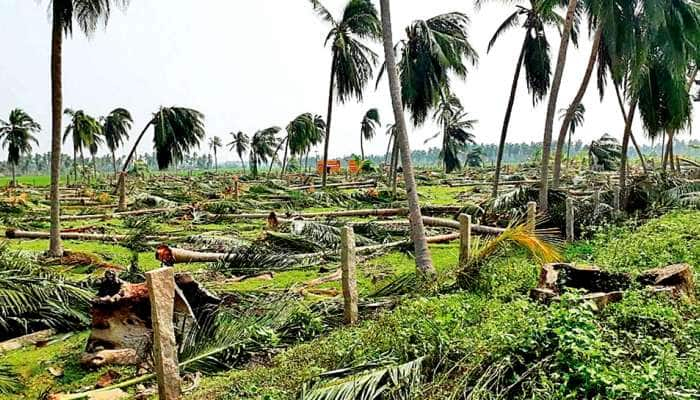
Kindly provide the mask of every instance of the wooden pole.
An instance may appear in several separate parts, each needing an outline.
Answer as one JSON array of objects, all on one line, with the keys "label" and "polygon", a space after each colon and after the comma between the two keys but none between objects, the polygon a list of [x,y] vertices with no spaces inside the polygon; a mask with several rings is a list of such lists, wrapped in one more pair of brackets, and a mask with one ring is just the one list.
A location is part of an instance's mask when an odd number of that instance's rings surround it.
[{"label": "wooden pole", "polygon": [[569,197],[566,200],[566,239],[569,243],[574,241],[574,211],[573,198]]},{"label": "wooden pole", "polygon": [[118,211],[126,211],[127,207],[126,195],[126,191],[125,187],[126,183],[126,173],[121,172],[118,182],[118,195],[119,199],[118,206]]},{"label": "wooden pole", "polygon": [[472,228],[471,223],[471,216],[466,214],[460,214],[458,218],[460,226],[460,243],[459,262],[459,266],[462,267],[466,265],[470,258]]},{"label": "wooden pole", "polygon": [[344,322],[349,325],[356,324],[358,320],[358,297],[356,275],[356,254],[354,232],[352,227],[346,226],[341,228],[341,258],[342,280],[342,286],[344,301]]},{"label": "wooden pole", "polygon": [[177,356],[177,347],[175,339],[173,319],[175,292],[174,272],[172,268],[165,267],[145,273],[151,307],[151,313],[153,332],[153,347],[154,365],[157,378],[159,398],[161,400],[177,400],[180,395],[180,380]]},{"label": "wooden pole", "polygon": [[534,232],[536,225],[536,217],[537,203],[533,201],[527,203],[527,225],[529,230]]},{"label": "wooden pole", "polygon": [[239,183],[238,179],[235,179],[234,182],[234,197],[235,201],[239,201]]},{"label": "wooden pole", "polygon": [[613,189],[613,206],[615,211],[620,211],[621,207],[620,206],[620,196],[621,192],[619,186],[615,186]]}]

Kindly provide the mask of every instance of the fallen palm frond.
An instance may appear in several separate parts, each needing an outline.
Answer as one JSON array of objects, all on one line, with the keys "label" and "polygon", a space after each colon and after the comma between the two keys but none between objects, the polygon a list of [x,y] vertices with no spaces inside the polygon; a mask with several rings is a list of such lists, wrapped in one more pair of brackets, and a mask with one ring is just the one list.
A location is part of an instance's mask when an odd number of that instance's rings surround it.
[{"label": "fallen palm frond", "polygon": [[690,183],[692,184],[681,185],[667,191],[666,194],[672,201],[682,206],[700,208],[700,183]]},{"label": "fallen palm frond", "polygon": [[[340,228],[329,225],[308,221],[292,221],[292,233],[296,235],[310,240],[320,245],[326,249],[338,249],[341,243],[340,234]],[[357,246],[364,246],[377,244],[376,242],[368,238],[358,234],[355,234],[355,241]]]},{"label": "fallen palm frond", "polygon": [[[304,388],[300,396],[301,400],[336,400],[377,399],[382,398],[399,400],[414,398],[422,380],[422,364],[425,357],[421,357],[414,360],[401,364],[388,365],[373,369],[369,372],[332,379],[323,383]],[[328,372],[322,375],[323,378],[355,372],[356,368]]]},{"label": "fallen palm frond", "polygon": [[18,393],[22,387],[19,381],[19,377],[16,373],[11,366],[1,363],[0,364],[0,394],[8,395]]},{"label": "fallen palm frond", "polygon": [[272,250],[258,244],[234,249],[228,252],[223,259],[214,264],[210,269],[228,276],[250,275],[264,271],[279,271],[289,269],[299,262],[287,253]]},{"label": "fallen palm frond", "polygon": [[61,276],[46,271],[35,265],[19,252],[12,252],[8,250],[6,244],[0,244],[0,338],[5,338],[42,329],[53,328],[57,330],[69,330],[86,325],[89,321],[87,314],[88,300],[92,297],[92,293],[74,284],[68,282]]}]

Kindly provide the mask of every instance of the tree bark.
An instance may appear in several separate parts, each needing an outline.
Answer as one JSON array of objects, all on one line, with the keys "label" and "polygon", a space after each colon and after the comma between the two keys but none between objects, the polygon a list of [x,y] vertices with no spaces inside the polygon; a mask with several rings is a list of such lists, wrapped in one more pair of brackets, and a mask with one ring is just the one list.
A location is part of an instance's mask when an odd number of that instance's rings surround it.
[{"label": "tree bark", "polygon": [[60,172],[62,116],[62,48],[63,34],[62,17],[59,9],[60,3],[55,0],[52,4],[53,15],[52,22],[51,55],[52,116],[51,164],[51,172],[50,195],[51,204],[50,217],[50,238],[48,254],[55,257],[62,256],[63,251],[60,233],[60,207],[59,194]]},{"label": "tree bark", "polygon": [[628,196],[626,188],[627,172],[627,151],[631,134],[631,127],[636,111],[638,99],[636,97],[631,103],[626,121],[622,144],[620,169],[619,178],[619,185],[621,192],[622,199],[621,200],[623,210],[626,208]]},{"label": "tree bark", "polygon": [[118,173],[116,159],[114,150],[111,151],[113,166],[115,176],[116,178]]},{"label": "tree bark", "polygon": [[[648,171],[644,157],[638,144],[632,132],[630,130],[630,138],[640,159],[641,164],[645,174],[648,174]],[[616,95],[618,102],[622,115],[624,121],[627,122],[627,113],[625,110],[624,104],[617,84],[613,84],[616,92]]]},{"label": "tree bark", "polygon": [[[523,40],[523,44],[519,55],[510,93],[505,115],[502,128],[496,160],[496,166],[492,194],[493,199],[497,197],[499,184],[501,167],[508,129],[518,85],[520,75],[524,58],[526,45],[526,40]],[[525,35],[529,35],[528,31]]]},{"label": "tree bark", "polygon": [[576,109],[581,102],[587,90],[598,55],[603,29],[603,24],[599,23],[594,35],[592,46],[587,66],[580,86],[572,102],[567,109],[560,130],[555,153],[555,159],[553,169],[553,180],[552,184],[553,188],[558,188],[560,183],[562,154],[563,152],[563,146]]},{"label": "tree bark", "polygon": [[287,165],[288,147],[289,149],[288,143],[288,139],[287,137],[287,142],[285,145],[285,149],[283,159],[282,168],[280,176],[281,179],[284,175],[286,170]]},{"label": "tree bark", "polygon": [[539,196],[539,203],[540,209],[545,213],[548,209],[548,195],[549,187],[548,183],[549,165],[554,117],[556,112],[556,108],[558,96],[562,80],[570,37],[573,24],[574,13],[577,5],[577,0],[569,0],[564,27],[562,32],[560,45],[557,62],[550,92],[545,124],[545,128],[543,138],[542,155],[540,176],[541,182]]},{"label": "tree bark", "polygon": [[428,279],[433,279],[437,273],[433,266],[423,224],[412,163],[406,124],[401,97],[401,89],[396,66],[395,55],[393,45],[390,6],[390,0],[380,0],[381,14],[386,70],[388,76],[393,110],[397,127],[397,140],[399,144],[409,208],[409,217],[411,224],[411,237],[414,247],[417,271]]},{"label": "tree bark", "polygon": [[13,163],[9,163],[11,164],[12,178],[11,185],[12,187],[16,187],[17,186],[16,181],[15,168],[15,164]]},{"label": "tree bark", "polygon": [[139,144],[148,128],[153,124],[153,120],[150,120],[143,129],[137,138],[131,150],[126,158],[122,167],[122,170],[117,183],[117,189],[120,184],[126,184],[120,181],[125,179],[128,167],[136,151],[138,144]]},{"label": "tree bark", "polygon": [[363,141],[363,135],[361,131],[360,138],[361,155],[361,159],[364,160],[365,158],[364,154]]},{"label": "tree bark", "polygon": [[337,55],[334,48],[333,53],[330,80],[328,102],[326,125],[326,131],[324,147],[322,171],[322,187],[325,188],[327,177],[327,166],[330,134],[331,130],[332,114],[333,107],[335,82],[336,68]]}]

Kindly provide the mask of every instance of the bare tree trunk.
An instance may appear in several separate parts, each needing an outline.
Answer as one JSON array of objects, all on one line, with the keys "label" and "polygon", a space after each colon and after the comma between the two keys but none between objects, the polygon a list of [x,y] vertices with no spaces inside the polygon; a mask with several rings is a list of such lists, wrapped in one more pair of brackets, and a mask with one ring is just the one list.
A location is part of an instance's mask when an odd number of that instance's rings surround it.
[{"label": "bare tree trunk", "polygon": [[285,144],[285,148],[283,160],[281,173],[280,174],[280,178],[282,178],[284,176],[287,165],[288,148],[289,148],[288,144],[288,140],[287,138],[287,143]]},{"label": "bare tree trunk", "polygon": [[330,134],[331,130],[332,115],[334,95],[337,53],[333,52],[329,89],[328,104],[326,124],[324,149],[322,171],[322,187],[325,187],[327,179],[327,166]]},{"label": "bare tree trunk", "polygon": [[[526,46],[526,40],[524,40],[518,60],[512,84],[501,133],[497,155],[496,161],[496,165],[492,195],[493,198],[497,197],[503,156],[509,124],[511,117],[518,85],[519,77],[521,72]],[[525,34],[529,36],[529,32]]]},{"label": "bare tree trunk", "polygon": [[365,158],[364,154],[363,141],[363,135],[361,132],[360,136],[360,140],[361,154],[361,159],[364,160]]},{"label": "bare tree trunk", "polygon": [[393,43],[389,0],[380,0],[384,50],[386,63],[386,71],[388,76],[393,110],[397,127],[397,141],[399,142],[409,209],[409,218],[411,225],[411,238],[413,242],[416,260],[417,272],[429,279],[435,278],[436,273],[435,268],[433,267],[422,218],[418,197],[411,157],[411,153],[408,139],[407,130],[401,99],[401,90],[396,65]]},{"label": "bare tree trunk", "polygon": [[[670,129],[665,129],[663,141],[664,139],[664,150],[662,158],[662,170],[665,171],[667,170],[667,166],[669,161],[671,140],[672,136],[672,133]],[[665,138],[668,137],[668,140]],[[671,167],[672,169],[672,164]]]},{"label": "bare tree trunk", "polygon": [[622,200],[621,198],[621,203],[623,210],[626,206],[628,197],[626,188],[627,172],[627,151],[631,134],[631,126],[633,122],[637,106],[638,99],[636,97],[631,103],[626,121],[623,137],[621,153],[621,158],[619,178],[619,185],[621,192]]},{"label": "bare tree trunk", "polygon": [[214,149],[214,156],[215,172],[218,172],[218,166],[217,151],[215,146]]},{"label": "bare tree trunk", "polygon": [[389,157],[393,140],[393,135],[389,137],[389,139],[387,147],[387,151],[386,151],[384,164],[386,165],[389,161]]},{"label": "bare tree trunk", "polygon": [[54,257],[62,256],[63,251],[60,233],[60,207],[59,194],[62,120],[62,48],[63,34],[62,17],[59,10],[60,3],[55,0],[52,4],[53,10],[51,48],[51,75],[52,97],[52,129],[51,152],[51,176],[50,191],[51,209],[50,238],[48,254]]},{"label": "bare tree trunk", "polygon": [[548,191],[549,163],[551,148],[553,125],[558,96],[563,76],[570,36],[573,24],[574,13],[577,5],[577,0],[569,0],[568,5],[565,22],[562,34],[558,57],[549,97],[549,101],[547,110],[543,140],[541,167],[540,176],[541,182],[540,186],[539,201],[540,209],[545,213],[548,209]]},{"label": "bare tree trunk", "polygon": [[139,144],[148,128],[153,124],[153,120],[150,120],[143,129],[137,138],[131,150],[125,160],[117,183],[117,189],[122,184],[126,184],[121,181],[125,178],[129,164],[134,156],[138,145]]},{"label": "bare tree trunk", "polygon": [[[640,159],[641,165],[643,169],[645,174],[648,174],[648,171],[645,159],[637,142],[631,130],[630,131],[630,138]],[[619,88],[617,84],[614,84],[616,95],[623,119],[626,124],[627,120],[627,115]]]},{"label": "bare tree trunk", "polygon": [[560,130],[555,153],[555,157],[553,169],[553,178],[552,185],[555,189],[559,187],[561,172],[561,166],[563,147],[569,128],[574,116],[576,109],[581,102],[586,92],[597,59],[603,30],[603,24],[599,23],[594,35],[593,41],[589,58],[582,82],[572,102],[567,109]]},{"label": "bare tree trunk", "polygon": [[9,163],[11,164],[12,178],[11,185],[12,187],[16,187],[17,186],[16,179],[16,170],[15,172],[16,167],[14,163]]},{"label": "bare tree trunk", "polygon": [[115,154],[116,153],[112,150],[111,152],[113,164],[113,167],[115,176],[116,178],[118,173],[116,159]]}]

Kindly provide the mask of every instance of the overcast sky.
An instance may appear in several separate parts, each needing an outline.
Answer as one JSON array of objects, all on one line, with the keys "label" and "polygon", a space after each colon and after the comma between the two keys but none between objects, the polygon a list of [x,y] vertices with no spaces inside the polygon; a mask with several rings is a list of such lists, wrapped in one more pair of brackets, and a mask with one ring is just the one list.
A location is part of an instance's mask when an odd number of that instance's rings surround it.
[{"label": "overcast sky", "polygon": [[[125,13],[115,11],[106,30],[100,29],[88,40],[78,31],[64,43],[63,68],[64,107],[82,109],[94,116],[104,115],[116,107],[127,107],[136,121],[129,146],[159,105],[192,107],[205,113],[207,136],[220,135],[226,144],[230,141],[229,132],[241,130],[248,133],[273,125],[284,126],[301,112],[315,112],[325,117],[331,52],[323,43],[329,27],[314,14],[308,0],[134,0]],[[522,30],[515,30],[503,37],[490,54],[486,53],[487,42],[498,25],[515,7],[496,1],[475,11],[469,0],[394,0],[392,4],[394,39],[399,40],[409,22],[451,11],[463,11],[470,17],[470,43],[479,51],[480,61],[464,81],[455,80],[453,87],[471,116],[479,120],[475,133],[478,142],[497,143],[515,66],[522,39]],[[50,131],[50,23],[47,14],[48,1],[0,0],[0,118],[6,119],[11,109],[20,107],[37,119],[44,129],[40,136],[40,152],[48,151]],[[359,153],[359,123],[365,111],[373,107],[379,108],[383,125],[393,121],[387,83],[385,78],[376,92],[373,84],[368,87],[363,103],[336,104],[330,148],[331,156]],[[607,132],[619,138],[622,132],[622,119],[612,90],[601,104],[593,81],[584,101],[587,111],[585,124],[575,137],[589,141]],[[524,83],[520,81],[508,142],[542,141],[546,101],[533,108]],[[579,85],[590,49],[590,41],[583,39],[578,50],[571,46],[557,108],[563,108],[570,102]],[[437,130],[433,124],[409,131],[413,148],[437,146],[438,142],[422,143]],[[365,148],[368,153],[384,154],[387,142],[383,128],[381,134]],[[325,0],[324,4],[338,16],[345,0]],[[152,151],[152,135],[150,131],[139,146],[139,151]],[[554,59],[559,46],[558,33],[549,32]],[[219,160],[233,160],[236,156],[226,151]],[[372,45],[381,54],[381,44]],[[641,133],[641,126],[637,123],[634,130]],[[204,143],[200,151],[208,151]]]}]

